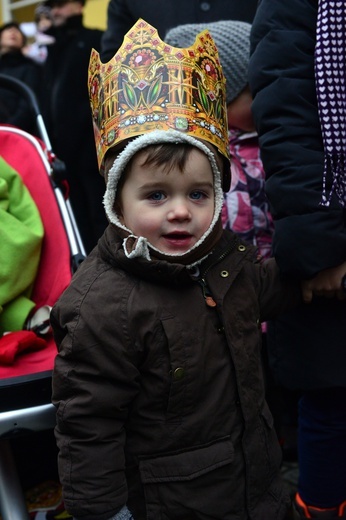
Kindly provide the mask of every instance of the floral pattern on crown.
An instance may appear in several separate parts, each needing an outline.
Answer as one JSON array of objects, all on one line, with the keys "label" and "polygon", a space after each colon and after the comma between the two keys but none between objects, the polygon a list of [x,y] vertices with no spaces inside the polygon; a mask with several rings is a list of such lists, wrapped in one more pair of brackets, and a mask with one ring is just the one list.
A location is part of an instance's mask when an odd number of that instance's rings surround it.
[{"label": "floral pattern on crown", "polygon": [[157,130],[178,130],[213,144],[229,160],[225,82],[216,47],[211,35],[207,30],[200,33],[191,47],[181,49],[170,46],[161,40],[156,29],[140,18],[125,36],[122,46],[111,60],[104,64],[100,61],[99,53],[93,49],[90,58],[88,84],[98,161],[101,171],[106,151],[134,137]]}]

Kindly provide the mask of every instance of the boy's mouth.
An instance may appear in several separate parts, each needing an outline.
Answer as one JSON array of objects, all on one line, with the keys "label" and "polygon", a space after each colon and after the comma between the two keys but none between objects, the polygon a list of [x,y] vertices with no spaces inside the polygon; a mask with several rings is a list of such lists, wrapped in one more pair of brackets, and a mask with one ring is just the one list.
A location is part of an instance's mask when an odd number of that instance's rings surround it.
[{"label": "boy's mouth", "polygon": [[163,237],[167,243],[168,242],[171,246],[181,247],[185,248],[190,246],[191,241],[193,237],[191,234],[185,231],[173,231],[175,232],[168,233],[164,235],[163,236]]},{"label": "boy's mouth", "polygon": [[186,231],[175,231],[162,235],[166,238],[171,239],[181,239],[190,238],[192,235]]}]

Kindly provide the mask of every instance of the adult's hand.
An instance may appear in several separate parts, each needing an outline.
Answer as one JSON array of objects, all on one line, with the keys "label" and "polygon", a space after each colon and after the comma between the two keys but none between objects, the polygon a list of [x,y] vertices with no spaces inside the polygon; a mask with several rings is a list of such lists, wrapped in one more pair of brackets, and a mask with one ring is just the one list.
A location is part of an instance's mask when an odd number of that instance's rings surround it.
[{"label": "adult's hand", "polygon": [[310,303],[315,296],[322,296],[328,298],[337,298],[340,300],[346,299],[346,292],[343,286],[343,278],[346,274],[346,261],[338,266],[324,270],[319,273],[313,278],[309,280],[304,280],[302,283],[302,294],[304,302]]}]

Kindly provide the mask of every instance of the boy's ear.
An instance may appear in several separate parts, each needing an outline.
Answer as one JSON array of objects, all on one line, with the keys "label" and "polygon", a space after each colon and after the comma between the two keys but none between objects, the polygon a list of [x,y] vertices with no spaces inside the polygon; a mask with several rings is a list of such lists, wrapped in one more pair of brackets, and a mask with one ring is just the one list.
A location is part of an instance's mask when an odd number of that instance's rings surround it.
[{"label": "boy's ear", "polygon": [[106,153],[104,160],[104,169],[103,167],[104,172],[104,176],[106,184],[107,184],[108,180],[108,174],[110,169],[111,169],[118,154],[112,149]]},{"label": "boy's ear", "polygon": [[113,209],[116,215],[118,216],[120,223],[124,224],[123,214],[121,202],[117,197],[114,203],[113,208]]}]

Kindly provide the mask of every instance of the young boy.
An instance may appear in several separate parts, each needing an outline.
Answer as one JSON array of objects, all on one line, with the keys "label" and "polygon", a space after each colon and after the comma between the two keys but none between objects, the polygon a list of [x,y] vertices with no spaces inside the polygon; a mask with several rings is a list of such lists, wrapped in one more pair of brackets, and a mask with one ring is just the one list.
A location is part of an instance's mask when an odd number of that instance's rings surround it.
[{"label": "young boy", "polygon": [[105,208],[110,224],[97,246],[78,270],[72,282],[53,310],[52,323],[59,350],[53,376],[53,401],[57,408],[56,436],[59,449],[59,468],[66,508],[76,519],[93,520],[124,519],[147,520],[282,520],[291,518],[290,500],[280,478],[280,450],[265,400],[260,358],[261,323],[300,299],[298,285],[282,281],[274,260],[261,264],[254,247],[243,244],[231,231],[223,231],[220,217],[224,191],[230,188],[225,95],[225,85],[214,42],[207,31],[200,34],[190,49],[174,49],[160,40],[154,28],[140,19],[109,64],[99,64],[97,52],[91,56],[89,81],[97,147],[101,169],[107,181]]}]

